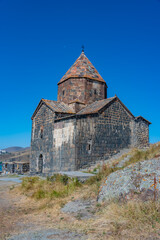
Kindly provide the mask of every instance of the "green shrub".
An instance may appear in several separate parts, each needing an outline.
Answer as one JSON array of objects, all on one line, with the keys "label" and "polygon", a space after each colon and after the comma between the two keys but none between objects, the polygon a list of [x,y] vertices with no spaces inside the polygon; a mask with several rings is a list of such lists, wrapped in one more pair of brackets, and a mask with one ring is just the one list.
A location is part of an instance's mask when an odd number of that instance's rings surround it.
[{"label": "green shrub", "polygon": [[33,197],[37,199],[37,200],[42,199],[46,197],[46,194],[44,190],[42,189],[38,189],[33,195]]},{"label": "green shrub", "polygon": [[51,199],[56,198],[62,198],[67,196],[72,193],[78,188],[82,186],[82,185],[78,180],[77,178],[72,178],[74,179],[69,178],[67,175],[55,174],[53,176],[49,177],[45,180],[38,177],[29,177],[23,178],[21,186],[21,188],[24,194],[29,195],[36,199],[51,198]]}]

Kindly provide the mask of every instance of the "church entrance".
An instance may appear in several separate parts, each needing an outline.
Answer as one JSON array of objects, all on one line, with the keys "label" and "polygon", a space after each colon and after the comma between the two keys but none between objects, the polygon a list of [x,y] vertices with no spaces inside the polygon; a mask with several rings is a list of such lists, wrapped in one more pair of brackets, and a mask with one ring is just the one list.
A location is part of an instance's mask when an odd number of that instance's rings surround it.
[{"label": "church entrance", "polygon": [[38,164],[38,173],[42,173],[43,171],[43,156],[44,155],[40,154]]}]

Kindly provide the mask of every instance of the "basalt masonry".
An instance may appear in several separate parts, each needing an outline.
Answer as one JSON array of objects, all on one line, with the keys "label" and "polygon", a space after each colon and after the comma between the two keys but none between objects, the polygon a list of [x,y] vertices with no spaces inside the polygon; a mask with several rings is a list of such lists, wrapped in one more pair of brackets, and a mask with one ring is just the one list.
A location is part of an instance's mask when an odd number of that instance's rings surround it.
[{"label": "basalt masonry", "polygon": [[101,100],[105,98],[107,93],[106,94],[107,89],[106,84],[102,82],[98,82],[97,80],[92,80],[87,78],[83,78],[79,77],[81,78],[72,78],[59,83],[58,86],[58,100],[59,102],[63,102],[67,104],[71,103],[74,101],[78,101],[85,104],[84,106],[88,104],[90,104],[95,101]]},{"label": "basalt masonry", "polygon": [[41,107],[39,110],[33,120],[32,125],[32,129],[31,150],[31,154],[30,169],[31,173],[48,173],[52,171],[53,165],[53,139],[54,123],[55,113],[51,110],[44,104],[43,103]]},{"label": "basalt masonry", "polygon": [[133,146],[138,148],[142,148],[150,146],[149,145],[149,125],[150,123],[145,119],[140,116],[140,117],[135,118],[133,129]]},{"label": "basalt masonry", "polygon": [[108,154],[108,158],[109,157],[119,151],[120,149],[132,147],[132,140],[130,122],[134,121],[134,117],[123,107],[116,97],[112,104],[105,109],[103,111],[93,115],[80,115],[77,121],[77,137],[76,135],[77,143],[77,165],[79,169],[83,167],[88,166],[92,163],[96,163],[98,159],[103,159],[104,155]]},{"label": "basalt masonry", "polygon": [[32,117],[32,130],[31,147],[30,170],[32,174],[40,173],[38,174],[50,175],[55,172],[64,171],[74,171],[91,165],[104,157],[108,156],[108,158],[119,151],[124,148],[140,147],[141,148],[149,146],[149,128],[150,122],[141,116],[135,117],[121,101],[117,96],[111,98],[107,98],[107,84],[85,55],[83,51],[80,56],[58,83],[58,101],[42,99],[38,105]]}]

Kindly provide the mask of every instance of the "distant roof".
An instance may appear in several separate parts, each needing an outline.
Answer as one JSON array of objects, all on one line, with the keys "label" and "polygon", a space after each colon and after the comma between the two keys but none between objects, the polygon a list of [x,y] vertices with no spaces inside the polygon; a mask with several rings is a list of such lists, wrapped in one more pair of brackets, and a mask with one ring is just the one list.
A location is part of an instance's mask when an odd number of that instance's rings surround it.
[{"label": "distant roof", "polygon": [[79,57],[71,67],[62,78],[59,82],[58,84],[59,84],[72,77],[72,78],[76,78],[83,77],[91,79],[98,81],[103,82],[105,83],[104,79],[101,76],[89,60],[85,55],[83,51]]},{"label": "distant roof", "polygon": [[148,120],[141,116],[139,116],[134,119],[141,119],[145,121],[149,124],[150,124],[152,123],[148,121]]},{"label": "distant roof", "polygon": [[21,161],[16,161],[13,163],[18,164],[27,164],[31,162],[28,160],[23,160]]},{"label": "distant roof", "polygon": [[75,113],[73,109],[66,104],[62,102],[53,101],[51,100],[41,99],[41,100],[38,105],[34,113],[33,114],[31,119],[33,119],[33,118],[36,114],[38,110],[39,110],[42,105],[43,104],[44,104],[49,107],[52,111],[59,113],[64,113],[73,114]]}]

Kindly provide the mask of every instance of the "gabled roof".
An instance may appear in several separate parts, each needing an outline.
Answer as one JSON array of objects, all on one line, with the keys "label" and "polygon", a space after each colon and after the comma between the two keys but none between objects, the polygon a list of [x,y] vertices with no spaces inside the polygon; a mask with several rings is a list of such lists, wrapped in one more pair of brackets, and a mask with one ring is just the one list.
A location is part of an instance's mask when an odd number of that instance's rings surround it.
[{"label": "gabled roof", "polygon": [[59,113],[64,113],[73,114],[75,113],[73,109],[71,108],[66,104],[62,102],[53,101],[51,100],[41,99],[41,100],[38,105],[36,109],[31,118],[32,120],[42,105],[43,104],[44,104],[48,107],[54,112]]},{"label": "gabled roof", "polygon": [[110,98],[106,99],[105,99],[93,102],[93,103],[84,108],[79,112],[78,111],[77,115],[89,114],[98,113],[99,111],[100,110],[105,106],[107,105],[115,99],[115,97]]},{"label": "gabled roof", "polygon": [[117,96],[112,97],[107,99],[100,100],[93,103],[84,108],[79,112],[78,111],[77,115],[81,115],[90,114],[98,113],[102,112],[104,108],[105,108],[110,104],[116,100],[118,100],[128,113],[134,118],[133,114],[129,111],[127,107],[123,104]]},{"label": "gabled roof", "polygon": [[91,79],[102,82],[106,83],[105,82],[101,76],[89,60],[85,55],[83,51],[79,57],[71,67],[62,78],[59,82],[58,84],[59,84],[70,78],[76,78],[83,77]]},{"label": "gabled roof", "polygon": [[140,119],[141,119],[145,121],[150,125],[152,123],[148,121],[148,120],[141,116],[139,116],[135,118],[135,120]]}]

